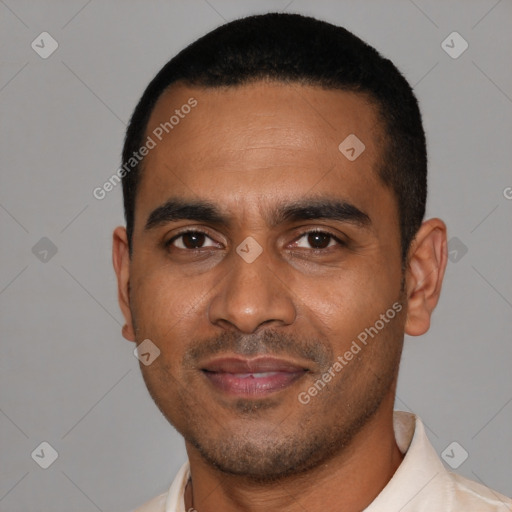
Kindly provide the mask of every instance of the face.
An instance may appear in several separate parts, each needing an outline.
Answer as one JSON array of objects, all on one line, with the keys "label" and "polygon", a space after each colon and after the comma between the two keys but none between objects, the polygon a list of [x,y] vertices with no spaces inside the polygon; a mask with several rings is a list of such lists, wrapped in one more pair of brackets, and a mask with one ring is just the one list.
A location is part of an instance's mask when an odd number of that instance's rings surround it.
[{"label": "face", "polygon": [[[222,471],[261,479],[276,478],[319,465],[348,444],[353,437],[393,395],[405,324],[397,206],[392,191],[383,185],[377,175],[384,142],[383,131],[373,106],[361,95],[306,86],[258,83],[236,88],[205,89],[174,86],[159,99],[145,133],[157,143],[146,157],[136,203],[132,256],[123,260],[120,283],[130,287],[124,310],[127,323],[125,335],[139,343],[148,338],[161,352],[149,366],[140,365],[148,388],[161,411],[186,439],[188,448]],[[364,144],[364,150],[354,161],[351,149],[344,153],[337,147],[352,133]],[[167,133],[160,127],[179,109],[180,119]],[[192,97],[197,103],[192,109],[182,108]]]}]

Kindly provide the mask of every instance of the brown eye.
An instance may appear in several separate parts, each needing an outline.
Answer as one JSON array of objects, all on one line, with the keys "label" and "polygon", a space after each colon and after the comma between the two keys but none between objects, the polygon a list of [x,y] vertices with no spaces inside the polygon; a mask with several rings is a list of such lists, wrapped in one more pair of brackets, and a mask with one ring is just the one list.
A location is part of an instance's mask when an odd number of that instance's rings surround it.
[{"label": "brown eye", "polygon": [[189,250],[193,250],[202,248],[207,247],[217,247],[214,241],[204,233],[197,231],[189,231],[180,234],[169,241],[167,245],[171,245],[180,249]]},{"label": "brown eye", "polygon": [[322,249],[328,247],[332,237],[325,233],[316,232],[308,234],[308,242],[312,248],[317,249]]},{"label": "brown eye", "polygon": [[310,231],[312,232],[305,233],[299,238],[295,244],[296,247],[304,248],[307,249],[320,250],[337,245],[343,245],[338,239],[329,233],[320,231]]},{"label": "brown eye", "polygon": [[201,247],[204,243],[205,239],[205,235],[201,233],[187,233],[182,236],[183,245],[188,249],[195,249]]}]

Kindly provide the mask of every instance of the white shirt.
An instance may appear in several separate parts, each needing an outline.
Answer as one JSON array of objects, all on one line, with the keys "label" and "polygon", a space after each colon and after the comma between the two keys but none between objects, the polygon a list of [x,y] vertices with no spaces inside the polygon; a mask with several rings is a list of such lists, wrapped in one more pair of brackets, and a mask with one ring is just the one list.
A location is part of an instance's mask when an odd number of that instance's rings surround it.
[{"label": "white shirt", "polygon": [[[405,455],[399,467],[386,486],[364,512],[512,512],[512,500],[482,485],[450,472],[445,468],[427,437],[421,420],[413,414],[395,411],[394,416],[394,427],[396,442],[401,452]],[[139,508],[134,512],[186,512],[184,501],[184,491],[190,476],[188,461],[180,469],[168,492],[160,495]]]}]

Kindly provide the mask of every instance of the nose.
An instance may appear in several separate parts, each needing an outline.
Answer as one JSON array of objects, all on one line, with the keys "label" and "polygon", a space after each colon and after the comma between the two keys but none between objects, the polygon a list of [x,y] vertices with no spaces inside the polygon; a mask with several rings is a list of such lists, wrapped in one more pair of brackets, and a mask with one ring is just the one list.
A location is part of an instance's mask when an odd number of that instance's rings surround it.
[{"label": "nose", "polygon": [[256,260],[249,263],[235,253],[231,254],[232,263],[228,274],[216,290],[216,294],[212,297],[208,312],[210,322],[224,328],[235,328],[244,333],[255,333],[263,324],[267,327],[276,327],[290,325],[295,321],[296,311],[291,292],[284,281],[285,275],[279,275],[279,268],[269,260],[264,251]]}]

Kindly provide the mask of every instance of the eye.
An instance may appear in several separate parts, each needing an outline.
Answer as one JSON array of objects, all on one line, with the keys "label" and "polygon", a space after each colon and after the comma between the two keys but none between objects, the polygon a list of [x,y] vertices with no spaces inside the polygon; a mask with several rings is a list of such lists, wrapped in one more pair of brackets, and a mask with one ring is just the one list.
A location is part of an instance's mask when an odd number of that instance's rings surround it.
[{"label": "eye", "polygon": [[344,245],[344,243],[336,237],[328,232],[318,231],[312,231],[303,234],[294,244],[294,247],[297,247],[309,249],[320,250],[328,248],[337,245]]},{"label": "eye", "polygon": [[216,247],[219,245],[215,242],[208,236],[204,233],[199,231],[187,231],[175,236],[166,243],[166,246],[173,246],[177,248],[187,250],[191,250],[200,249],[206,247]]}]

